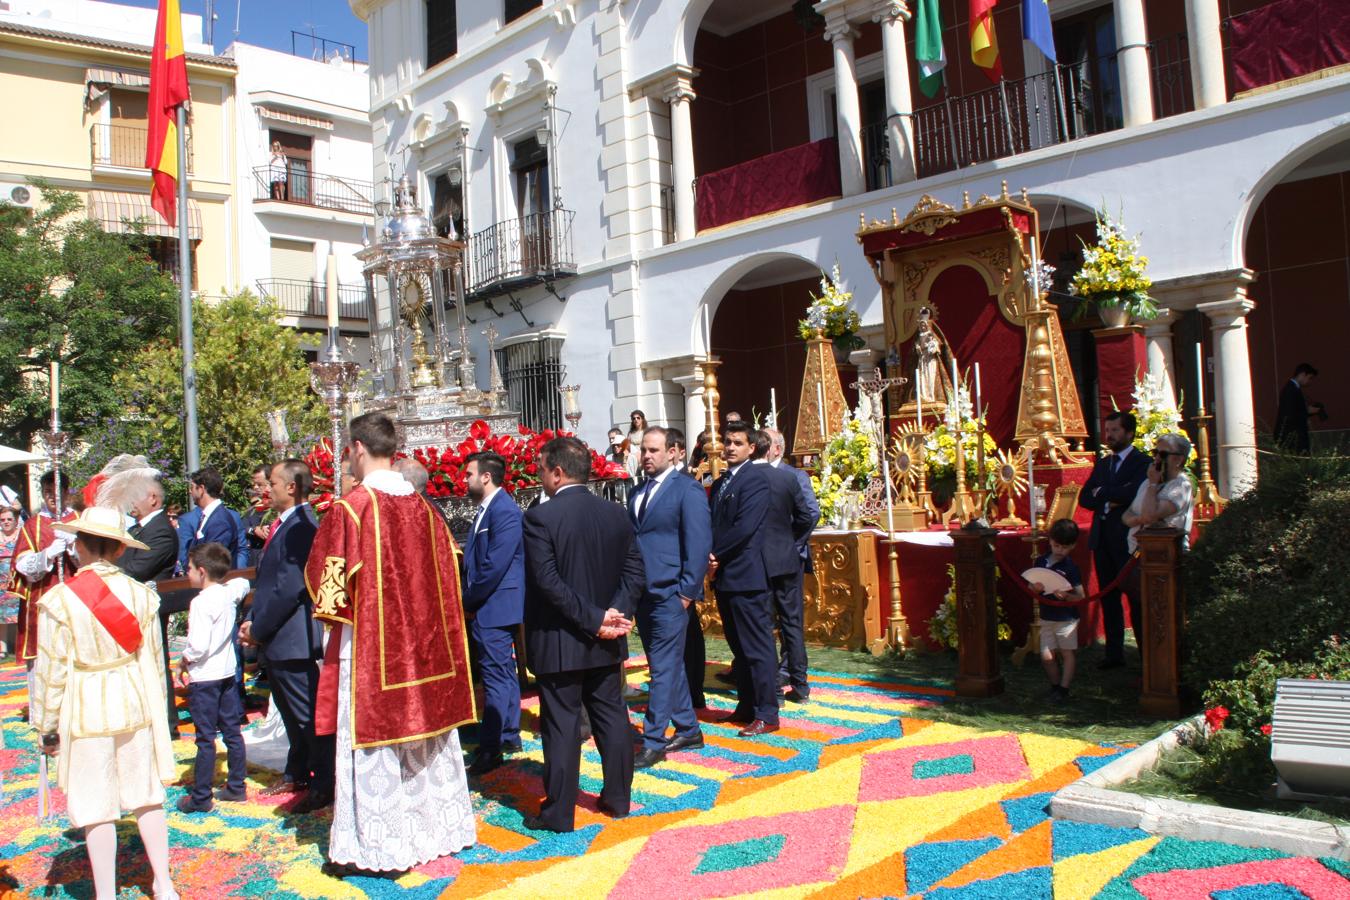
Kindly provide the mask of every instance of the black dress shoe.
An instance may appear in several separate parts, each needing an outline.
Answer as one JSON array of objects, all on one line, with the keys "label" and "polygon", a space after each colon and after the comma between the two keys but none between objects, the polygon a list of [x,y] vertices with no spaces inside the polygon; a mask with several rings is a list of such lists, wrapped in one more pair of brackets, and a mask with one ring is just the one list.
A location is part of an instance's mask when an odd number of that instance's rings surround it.
[{"label": "black dress shoe", "polygon": [[215,792],[215,799],[230,802],[246,802],[246,792],[243,790],[235,791],[231,790],[227,787],[222,787]]},{"label": "black dress shoe", "polygon": [[480,752],[476,753],[468,769],[468,774],[476,777],[484,775],[503,765],[504,761],[503,755],[499,752]]},{"label": "black dress shoe", "polygon": [[522,822],[525,828],[531,831],[546,831],[556,833],[569,833],[573,831],[572,827],[564,829],[552,826],[538,817],[530,816],[524,816]]},{"label": "black dress shoe", "polygon": [[634,769],[641,769],[649,768],[665,760],[667,751],[655,749],[645,748],[635,756],[634,763]]},{"label": "black dress shoe", "polygon": [[599,810],[612,818],[625,818],[629,813],[629,809],[626,804],[622,810],[617,809],[603,799],[597,799],[597,807]]},{"label": "black dress shoe", "polygon": [[301,815],[313,813],[321,809],[332,805],[334,801],[334,793],[330,790],[311,790],[303,798],[290,809],[292,813]]},{"label": "black dress shoe", "polygon": [[793,688],[783,695],[786,701],[797,704],[805,703],[809,701],[809,689],[799,689]]},{"label": "black dress shoe", "polygon": [[209,812],[213,809],[214,803],[209,799],[200,803],[193,800],[190,794],[179,799],[177,803],[177,807],[180,812],[187,813],[204,813]]},{"label": "black dress shoe", "polygon": [[751,737],[779,731],[779,725],[776,723],[768,723],[762,720],[757,719],[738,732],[739,736],[746,737]]},{"label": "black dress shoe", "polygon": [[668,742],[665,748],[667,754],[684,750],[704,748],[705,744],[704,736],[701,730],[685,736],[677,735]]},{"label": "black dress shoe", "polygon": [[734,686],[737,684],[737,680],[733,672],[729,671],[716,673],[714,676],[715,680],[727,685]]},{"label": "black dress shoe", "polygon": [[737,709],[718,720],[720,723],[748,724],[754,721],[754,716],[752,712]]},{"label": "black dress shoe", "polygon": [[522,742],[519,741],[502,743],[500,750],[502,754],[518,753],[523,751],[523,747]]},{"label": "black dress shoe", "polygon": [[278,795],[298,793],[306,789],[306,785],[295,782],[291,780],[283,780],[261,791],[259,795],[269,797]]}]

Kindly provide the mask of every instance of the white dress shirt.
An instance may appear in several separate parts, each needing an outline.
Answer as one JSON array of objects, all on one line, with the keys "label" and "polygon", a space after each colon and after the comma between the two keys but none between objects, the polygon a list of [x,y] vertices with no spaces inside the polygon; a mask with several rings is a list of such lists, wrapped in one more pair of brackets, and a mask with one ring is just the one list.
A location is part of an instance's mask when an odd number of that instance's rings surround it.
[{"label": "white dress shirt", "polygon": [[668,476],[675,471],[674,466],[669,466],[665,470],[649,479],[638,494],[635,509],[636,514],[645,514],[646,508],[653,498],[657,490]]},{"label": "white dress shirt", "polygon": [[249,582],[243,578],[236,578],[227,582],[208,585],[190,601],[187,643],[181,653],[191,680],[203,682],[235,677],[237,662],[233,646],[237,607],[250,590]]},{"label": "white dress shirt", "polygon": [[[200,541],[204,536],[204,528],[209,518],[221,505],[222,501],[218,498],[212,500],[207,506],[203,508],[197,529],[194,536]],[[234,548],[227,548],[232,550]]]}]

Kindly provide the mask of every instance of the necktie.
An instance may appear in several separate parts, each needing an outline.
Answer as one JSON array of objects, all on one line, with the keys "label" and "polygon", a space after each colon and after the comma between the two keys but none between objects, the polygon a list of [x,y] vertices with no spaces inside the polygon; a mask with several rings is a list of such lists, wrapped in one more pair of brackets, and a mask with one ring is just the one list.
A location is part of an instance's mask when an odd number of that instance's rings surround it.
[{"label": "necktie", "polygon": [[134,538],[138,538],[144,527],[138,522],[128,530],[129,535]]},{"label": "necktie", "polygon": [[282,521],[278,518],[273,521],[270,526],[267,537],[264,543],[263,552],[265,553],[268,545],[278,529]]},{"label": "necktie", "polygon": [[1118,471],[1121,460],[1121,457],[1117,454],[1113,454],[1111,464],[1111,476],[1114,477]]},{"label": "necktie", "polygon": [[480,506],[478,513],[472,525],[470,537],[470,544],[475,541],[484,516],[485,516],[486,506]]},{"label": "necktie", "polygon": [[650,496],[656,488],[657,483],[656,479],[649,479],[643,490],[638,504],[637,513],[637,519],[640,524],[644,517],[647,504]]}]

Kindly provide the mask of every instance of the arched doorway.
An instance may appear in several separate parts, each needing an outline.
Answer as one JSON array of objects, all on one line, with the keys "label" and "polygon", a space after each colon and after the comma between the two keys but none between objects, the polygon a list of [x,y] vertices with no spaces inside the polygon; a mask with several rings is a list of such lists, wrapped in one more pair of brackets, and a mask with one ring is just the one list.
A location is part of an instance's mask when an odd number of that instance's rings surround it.
[{"label": "arched doorway", "polygon": [[[745,270],[720,297],[710,296],[707,304],[715,311],[711,323],[712,353],[723,361],[718,371],[720,410],[724,416],[729,411],[739,412],[746,421],[766,417],[772,395],[779,409],[778,426],[791,445],[805,361],[804,344],[798,332],[798,321],[804,318],[813,293],[818,292],[821,273],[817,264],[800,257],[779,254]],[[855,380],[856,369],[841,365],[841,377],[850,406],[857,401],[848,385]]]},{"label": "arched doorway", "polygon": [[1252,212],[1245,238],[1244,260],[1257,276],[1246,293],[1257,303],[1247,318],[1257,432],[1269,435],[1273,428],[1279,391],[1300,362],[1310,362],[1320,373],[1306,390],[1308,397],[1325,403],[1329,414],[1326,421],[1312,420],[1313,447],[1345,444],[1350,435],[1350,357],[1343,348],[1350,331],[1350,137],[1343,132],[1339,143],[1305,150],[1306,157],[1283,174],[1269,189]]}]

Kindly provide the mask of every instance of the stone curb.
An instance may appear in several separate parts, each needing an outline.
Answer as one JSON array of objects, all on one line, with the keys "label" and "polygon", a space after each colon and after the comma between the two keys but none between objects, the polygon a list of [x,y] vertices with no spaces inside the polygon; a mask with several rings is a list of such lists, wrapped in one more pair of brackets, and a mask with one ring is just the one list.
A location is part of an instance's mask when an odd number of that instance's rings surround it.
[{"label": "stone curb", "polygon": [[1136,828],[1148,833],[1194,840],[1219,841],[1254,848],[1265,848],[1301,856],[1331,857],[1350,862],[1350,827],[1270,814],[1133,794],[1109,789],[1132,779],[1154,766],[1161,755],[1177,746],[1185,732],[1202,727],[1203,716],[1196,716],[1061,789],[1051,798],[1050,811],[1052,818],[1124,828]]}]

